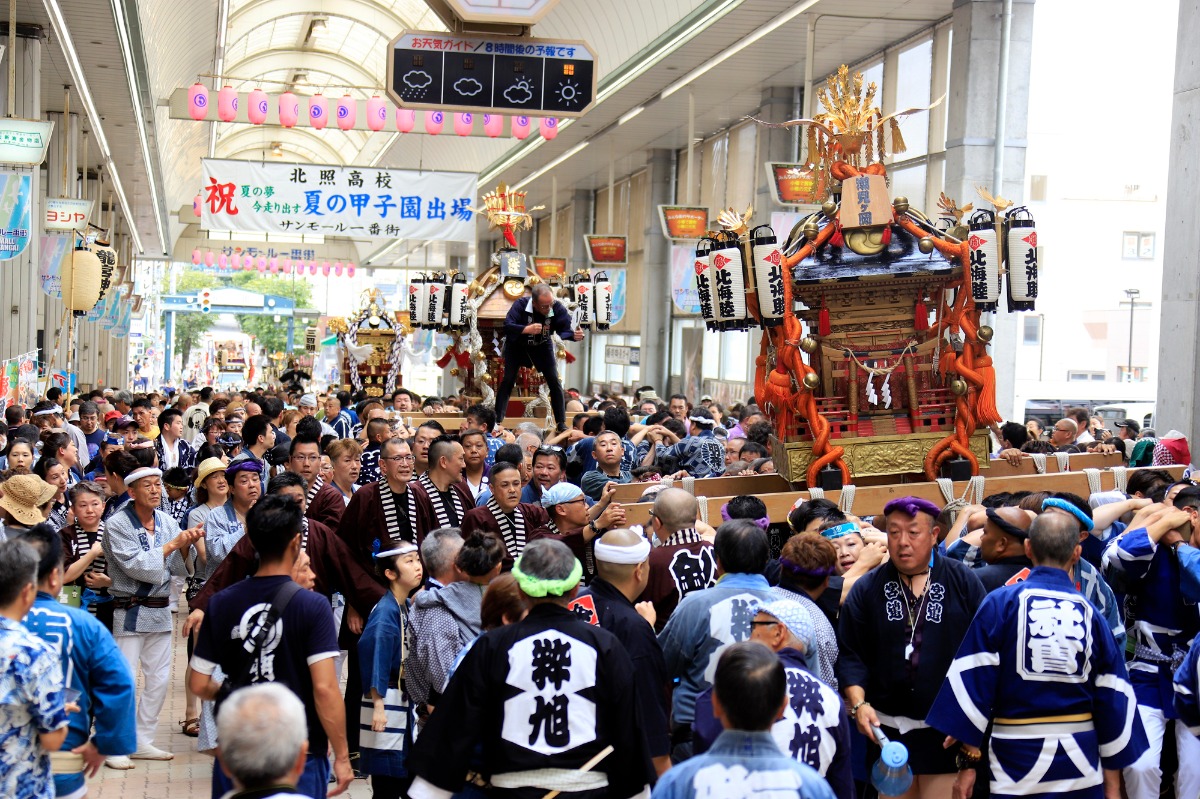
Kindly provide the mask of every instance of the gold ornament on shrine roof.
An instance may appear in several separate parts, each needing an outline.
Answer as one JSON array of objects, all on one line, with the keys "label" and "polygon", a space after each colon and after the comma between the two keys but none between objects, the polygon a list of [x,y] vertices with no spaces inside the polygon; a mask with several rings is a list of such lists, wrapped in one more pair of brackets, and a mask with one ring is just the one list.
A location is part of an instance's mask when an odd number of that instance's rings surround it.
[{"label": "gold ornament on shrine roof", "polygon": [[860,167],[876,161],[884,161],[889,153],[900,154],[907,150],[898,123],[907,116],[934,108],[945,99],[945,94],[929,106],[909,108],[885,116],[875,102],[877,87],[874,82],[865,83],[862,73],[851,74],[847,66],[843,64],[818,92],[818,100],[825,110],[811,119],[797,119],[782,123],[767,123],[757,119],[753,120],[770,127],[783,128],[802,126],[808,128],[807,162],[827,166],[838,160]]}]

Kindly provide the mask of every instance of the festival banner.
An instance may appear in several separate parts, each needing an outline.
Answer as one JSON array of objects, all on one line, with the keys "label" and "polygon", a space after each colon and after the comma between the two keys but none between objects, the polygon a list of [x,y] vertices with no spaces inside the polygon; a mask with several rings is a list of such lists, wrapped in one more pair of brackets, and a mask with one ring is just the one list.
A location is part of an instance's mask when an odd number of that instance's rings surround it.
[{"label": "festival banner", "polygon": [[17,402],[27,408],[32,407],[38,400],[38,351],[35,350],[21,355],[16,359],[17,367]]},{"label": "festival banner", "polygon": [[627,265],[627,237],[623,235],[584,235],[585,248],[590,262],[596,265]]},{"label": "festival banner", "polygon": [[10,359],[0,362],[0,411],[17,402],[18,374],[18,363],[16,359]]},{"label": "festival banner", "polygon": [[765,165],[768,177],[768,182],[774,201],[781,205],[819,205],[829,198],[831,186],[828,173],[820,167],[811,164],[768,162]]},{"label": "festival banner", "polygon": [[40,249],[39,275],[41,290],[46,294],[54,298],[61,298],[61,270],[66,258],[71,257],[74,236],[52,235],[42,235],[40,239]]},{"label": "festival banner", "polygon": [[203,159],[202,229],[222,231],[342,236],[360,239],[395,239],[472,241],[476,238],[472,207],[477,193],[477,175],[473,173],[382,169],[370,167],[295,164]]},{"label": "festival banner", "polygon": [[659,205],[658,209],[664,236],[674,240],[694,240],[703,237],[708,228],[709,218],[709,209],[705,206],[693,206]]},{"label": "festival banner", "polygon": [[30,173],[0,172],[0,261],[10,260],[21,254],[28,245],[32,223],[31,214],[31,177]]},{"label": "festival banner", "polygon": [[561,279],[566,275],[568,259],[563,257],[543,256],[533,256],[535,273],[544,280],[557,279]]}]

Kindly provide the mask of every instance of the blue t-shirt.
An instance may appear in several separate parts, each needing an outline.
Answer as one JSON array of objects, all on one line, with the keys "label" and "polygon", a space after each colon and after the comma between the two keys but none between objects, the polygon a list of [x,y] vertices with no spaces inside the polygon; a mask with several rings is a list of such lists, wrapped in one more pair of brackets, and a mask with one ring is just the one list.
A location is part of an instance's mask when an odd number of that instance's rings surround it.
[{"label": "blue t-shirt", "polygon": [[[310,753],[324,753],[329,742],[317,712],[309,666],[323,659],[336,657],[340,653],[329,600],[311,591],[301,590],[292,598],[274,631],[269,635],[257,662],[250,668],[250,683],[277,682],[287,686],[300,698],[306,709]],[[243,675],[249,655],[242,642],[262,623],[269,609],[269,598],[291,578],[284,576],[248,577],[212,595],[195,647],[191,665],[198,673],[211,674],[218,664],[226,675]]]}]

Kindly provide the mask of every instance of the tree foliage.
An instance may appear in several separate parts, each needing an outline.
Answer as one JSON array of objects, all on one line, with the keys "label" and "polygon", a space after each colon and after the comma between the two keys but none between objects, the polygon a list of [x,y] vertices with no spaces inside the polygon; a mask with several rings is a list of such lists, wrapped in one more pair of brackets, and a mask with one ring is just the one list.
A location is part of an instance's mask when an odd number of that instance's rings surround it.
[{"label": "tree foliage", "polygon": [[[250,272],[239,272],[232,275],[231,282],[232,287],[267,295],[281,296],[292,300],[297,308],[311,306],[312,292],[309,282],[304,279]],[[261,316],[238,314],[236,318],[242,331],[255,337],[257,347],[269,353],[286,352],[287,338],[287,319],[276,322],[272,316]],[[298,331],[297,340],[303,346],[302,331]]]}]

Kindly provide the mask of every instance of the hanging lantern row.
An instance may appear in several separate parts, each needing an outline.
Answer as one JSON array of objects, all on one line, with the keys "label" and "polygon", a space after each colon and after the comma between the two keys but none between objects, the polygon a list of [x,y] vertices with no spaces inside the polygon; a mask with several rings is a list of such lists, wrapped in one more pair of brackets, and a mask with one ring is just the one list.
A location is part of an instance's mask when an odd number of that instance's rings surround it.
[{"label": "hanging lantern row", "polygon": [[606,272],[600,271],[593,275],[585,270],[568,278],[568,287],[575,305],[575,321],[579,327],[604,331],[609,329],[612,317],[613,287]]},{"label": "hanging lantern row", "polygon": [[308,261],[294,260],[288,257],[273,257],[218,253],[196,249],[192,252],[192,264],[198,266],[215,267],[220,270],[239,271],[257,271],[261,273],[279,274],[314,275],[319,273],[323,276],[354,277],[358,266],[354,263],[343,263],[338,261],[331,264],[327,261]]},{"label": "hanging lantern row", "polygon": [[[753,228],[749,235],[751,263],[746,265],[743,255],[743,244],[733,231],[723,231],[715,236],[700,239],[695,252],[694,268],[701,314],[709,331],[744,330],[752,326],[772,327],[782,322],[785,308],[783,255],[773,230],[768,224]],[[757,286],[757,298],[761,320],[756,318],[749,312],[746,301],[747,292]]]},{"label": "hanging lantern row", "polygon": [[427,274],[421,272],[411,280],[408,290],[410,323],[415,328],[452,332],[460,332],[468,329],[468,284],[466,276],[460,272]]},{"label": "hanging lantern row", "polygon": [[[393,106],[377,94],[366,101],[366,123],[371,131],[382,131],[386,126],[389,115],[394,111],[395,129],[402,133],[413,132],[416,121],[416,111]],[[277,97],[278,121],[283,128],[294,128],[302,115],[300,98],[292,92],[285,92]],[[319,93],[308,98],[304,115],[313,129],[322,130],[329,124],[329,100]],[[188,93],[189,113],[195,121],[209,120],[209,88],[198,82],[190,87]],[[336,126],[343,131],[353,129],[357,121],[358,101],[347,93],[337,100],[334,113]],[[224,122],[236,121],[240,103],[238,91],[226,85],[217,94],[217,120]],[[259,87],[249,93],[247,117],[252,124],[259,125],[266,123],[271,103],[269,95]],[[454,112],[452,126],[456,136],[469,136],[473,132],[476,114]],[[442,111],[423,111],[425,132],[430,135],[439,135],[445,126],[446,113]],[[487,137],[496,138],[502,135],[505,116],[485,113],[482,117],[483,129]],[[526,116],[511,117],[511,135],[518,140],[528,138],[533,126],[533,118]],[[541,117],[537,124],[540,135],[548,141],[556,137],[558,130],[558,119]]]}]

